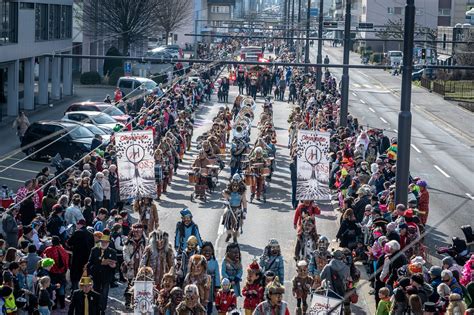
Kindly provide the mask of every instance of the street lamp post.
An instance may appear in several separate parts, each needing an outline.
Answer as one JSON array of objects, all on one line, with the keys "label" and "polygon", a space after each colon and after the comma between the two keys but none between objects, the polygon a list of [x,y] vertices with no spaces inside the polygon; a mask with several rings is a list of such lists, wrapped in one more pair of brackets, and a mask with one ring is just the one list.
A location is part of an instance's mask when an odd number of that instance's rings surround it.
[{"label": "street lamp post", "polygon": [[405,20],[402,75],[401,98],[401,104],[398,119],[398,145],[395,200],[397,204],[407,205],[409,178],[410,154],[411,128],[412,121],[411,106],[411,80],[413,57],[413,51],[415,16],[415,9],[414,0],[406,0],[405,13]]},{"label": "street lamp post", "polygon": [[[340,119],[340,124],[343,128],[347,126],[348,107],[349,89],[349,70],[346,66],[343,70],[341,81],[342,87],[341,96]],[[351,41],[350,35],[351,11],[351,0],[346,0],[345,15],[344,38],[343,64],[348,66],[349,62],[350,43]]]},{"label": "street lamp post", "polygon": [[[295,11],[295,0],[292,0],[292,4],[291,21],[291,37],[294,37],[294,29]],[[294,41],[292,40],[291,40],[291,45],[292,49],[294,45]]]},{"label": "street lamp post", "polygon": [[[323,0],[320,0],[319,11],[319,16],[318,35],[319,39],[318,40],[318,48],[317,63],[322,63],[322,47],[323,43],[322,39],[323,35],[322,36],[323,28]],[[320,90],[321,90],[322,71],[322,67],[317,67],[316,72],[316,88]]]},{"label": "street lamp post", "polygon": [[[309,63],[310,62],[309,53],[309,47],[310,27],[310,14],[311,4],[311,0],[308,0],[307,3],[307,14],[306,27],[306,40],[305,45],[306,43],[305,50],[305,63]],[[309,71],[309,67],[307,66],[305,66],[305,72],[308,73]]]}]

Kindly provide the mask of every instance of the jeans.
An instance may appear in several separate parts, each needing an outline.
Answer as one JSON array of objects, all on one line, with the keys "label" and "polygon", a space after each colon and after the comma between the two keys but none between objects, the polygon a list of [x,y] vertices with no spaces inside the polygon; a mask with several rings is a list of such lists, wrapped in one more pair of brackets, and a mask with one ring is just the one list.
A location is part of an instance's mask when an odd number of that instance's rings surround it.
[{"label": "jeans", "polygon": [[51,312],[47,306],[39,306],[38,309],[40,315],[50,315],[51,313]]}]

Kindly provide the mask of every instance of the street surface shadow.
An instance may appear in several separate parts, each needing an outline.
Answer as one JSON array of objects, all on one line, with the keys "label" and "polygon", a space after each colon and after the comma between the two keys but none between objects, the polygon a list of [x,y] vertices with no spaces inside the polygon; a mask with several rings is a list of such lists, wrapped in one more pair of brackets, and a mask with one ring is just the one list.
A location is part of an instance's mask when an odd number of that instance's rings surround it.
[{"label": "street surface shadow", "polygon": [[254,202],[254,204],[258,204],[260,209],[266,209],[275,210],[279,212],[289,212],[293,211],[293,210],[290,205],[279,202],[275,202],[269,201],[267,200],[265,203],[261,202]]},{"label": "street surface shadow", "polygon": [[258,248],[250,245],[244,244],[239,244],[240,248],[241,251],[246,252],[249,254],[249,255],[258,257],[262,255],[263,253],[263,249]]}]

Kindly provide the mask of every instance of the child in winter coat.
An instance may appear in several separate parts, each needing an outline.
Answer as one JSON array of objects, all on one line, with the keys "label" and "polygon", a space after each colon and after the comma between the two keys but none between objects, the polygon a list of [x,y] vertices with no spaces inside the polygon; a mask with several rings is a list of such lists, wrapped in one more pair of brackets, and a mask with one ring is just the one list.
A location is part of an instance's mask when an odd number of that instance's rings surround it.
[{"label": "child in winter coat", "polygon": [[264,288],[261,283],[261,272],[260,267],[257,261],[253,261],[247,268],[247,276],[246,283],[242,291],[242,295],[244,296],[244,305],[245,315],[249,315],[252,314],[258,304],[263,301],[264,295]]},{"label": "child in winter coat", "polygon": [[237,304],[237,298],[234,292],[231,288],[231,283],[227,278],[223,278],[221,282],[221,287],[218,291],[215,298],[215,304],[219,315],[224,315],[228,312],[236,308]]}]

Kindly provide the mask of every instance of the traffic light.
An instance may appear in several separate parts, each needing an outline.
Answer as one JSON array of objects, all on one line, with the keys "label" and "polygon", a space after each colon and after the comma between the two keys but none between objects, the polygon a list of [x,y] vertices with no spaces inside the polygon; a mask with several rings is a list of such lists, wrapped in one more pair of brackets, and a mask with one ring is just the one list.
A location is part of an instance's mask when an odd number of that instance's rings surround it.
[{"label": "traffic light", "polygon": [[421,50],[421,59],[425,60],[426,58],[426,50],[427,49],[423,48]]},{"label": "traffic light", "polygon": [[323,23],[324,28],[333,29],[338,27],[338,23],[337,22],[325,21]]}]

